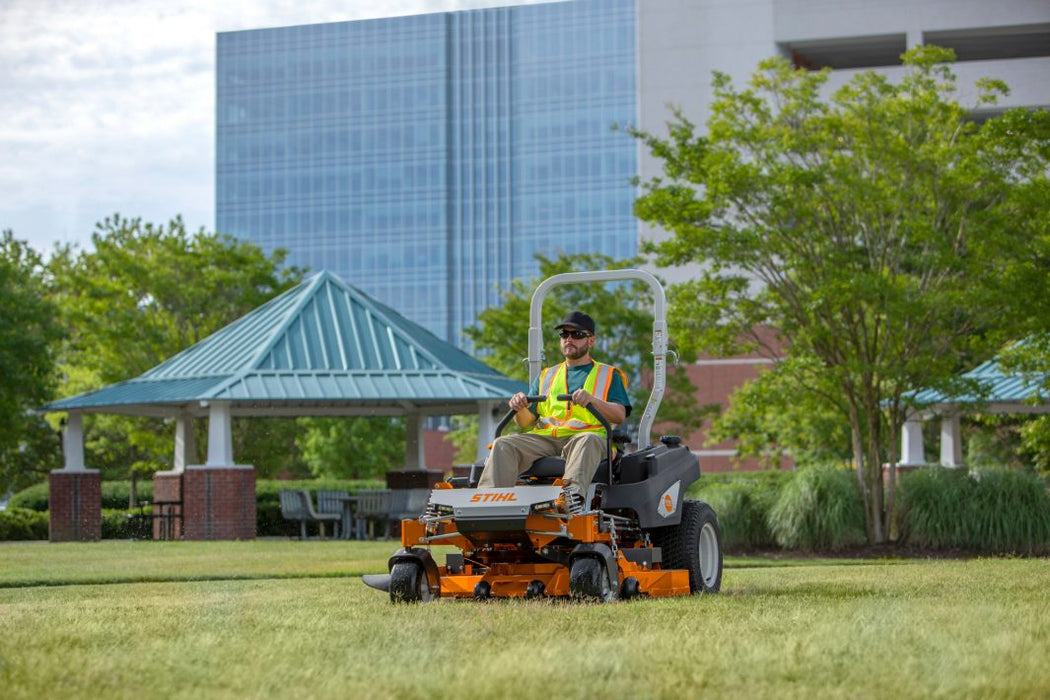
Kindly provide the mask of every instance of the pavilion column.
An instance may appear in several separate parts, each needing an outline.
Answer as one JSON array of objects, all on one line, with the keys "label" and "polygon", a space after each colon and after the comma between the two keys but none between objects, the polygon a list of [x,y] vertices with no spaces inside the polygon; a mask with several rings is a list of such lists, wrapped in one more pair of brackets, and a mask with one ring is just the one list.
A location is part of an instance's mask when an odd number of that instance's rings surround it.
[{"label": "pavilion column", "polygon": [[213,401],[207,404],[209,411],[207,457],[205,465],[187,465],[182,477],[183,495],[182,509],[184,538],[194,540],[253,539],[256,535],[256,476],[253,466],[234,464],[232,441],[232,405],[225,401]]},{"label": "pavilion column", "polygon": [[912,415],[907,419],[902,428],[901,451],[900,466],[925,466],[923,431],[923,424],[918,416]]},{"label": "pavilion column", "polygon": [[87,470],[84,462],[83,417],[80,411],[70,411],[67,416],[62,436],[65,468],[51,471],[49,475],[49,541],[91,541],[101,539],[101,476],[99,470]]},{"label": "pavilion column", "polygon": [[418,413],[408,413],[406,417],[406,447],[405,470],[425,470],[425,457],[423,432],[424,424],[424,418]]},{"label": "pavilion column", "polygon": [[173,471],[180,474],[184,472],[187,466],[197,461],[197,452],[195,434],[193,428],[193,416],[187,412],[177,416],[176,424]]},{"label": "pavilion column", "polygon": [[942,416],[940,442],[940,464],[946,467],[958,467],[963,466],[961,438],[961,423],[958,413]]},{"label": "pavilion column", "polygon": [[489,401],[480,401],[479,406],[477,447],[475,462],[480,464],[486,461],[489,451],[489,446],[493,439],[495,429],[498,422],[497,416],[501,402]]}]

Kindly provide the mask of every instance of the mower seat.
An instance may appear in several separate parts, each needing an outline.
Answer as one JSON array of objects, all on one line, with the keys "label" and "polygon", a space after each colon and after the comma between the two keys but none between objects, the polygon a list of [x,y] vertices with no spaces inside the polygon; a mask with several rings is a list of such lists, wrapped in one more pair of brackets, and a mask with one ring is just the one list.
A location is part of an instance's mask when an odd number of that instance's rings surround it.
[{"label": "mower seat", "polygon": [[[519,479],[530,480],[550,479],[559,478],[564,475],[565,461],[562,457],[543,457],[533,463],[529,469],[520,475]],[[606,483],[608,479],[608,460],[602,460],[597,467],[593,479],[594,483]],[[614,466],[618,460],[614,458]],[[615,457],[619,457],[618,453]]]}]

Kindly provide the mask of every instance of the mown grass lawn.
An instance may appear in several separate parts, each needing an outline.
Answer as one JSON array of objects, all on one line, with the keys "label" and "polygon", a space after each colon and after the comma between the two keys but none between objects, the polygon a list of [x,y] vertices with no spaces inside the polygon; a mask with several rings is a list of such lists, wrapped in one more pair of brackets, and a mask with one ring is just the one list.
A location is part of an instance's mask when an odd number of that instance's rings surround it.
[{"label": "mown grass lawn", "polygon": [[1050,561],[1041,559],[917,560],[728,559],[722,595],[604,605],[518,601],[392,606],[385,595],[362,586],[359,573],[383,571],[392,543],[258,541],[209,543],[113,542],[53,545],[33,543],[0,545],[0,695],[6,698],[73,697],[691,697],[703,694],[737,697],[1046,697],[1050,689]]}]

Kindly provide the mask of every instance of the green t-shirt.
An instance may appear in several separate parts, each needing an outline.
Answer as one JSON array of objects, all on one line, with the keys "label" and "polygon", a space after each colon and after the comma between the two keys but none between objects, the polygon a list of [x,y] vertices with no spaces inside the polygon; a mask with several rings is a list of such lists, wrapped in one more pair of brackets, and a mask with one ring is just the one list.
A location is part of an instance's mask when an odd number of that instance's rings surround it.
[{"label": "green t-shirt", "polygon": [[[613,375],[606,401],[623,405],[626,410],[626,416],[630,415],[632,407],[620,372],[616,371]],[[568,393],[573,393],[583,387],[589,374],[594,366],[594,362],[584,365],[568,366],[566,378]],[[536,395],[539,390],[539,374],[530,384],[529,395]],[[528,407],[534,414],[538,415],[537,404],[533,404]]]}]

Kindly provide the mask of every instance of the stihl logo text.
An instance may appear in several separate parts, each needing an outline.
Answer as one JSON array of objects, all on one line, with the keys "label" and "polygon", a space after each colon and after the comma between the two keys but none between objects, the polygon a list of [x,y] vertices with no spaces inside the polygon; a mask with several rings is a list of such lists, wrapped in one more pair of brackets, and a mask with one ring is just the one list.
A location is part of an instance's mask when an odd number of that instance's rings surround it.
[{"label": "stihl logo text", "polygon": [[482,502],[508,502],[517,500],[515,493],[511,492],[505,493],[482,493],[476,494],[471,497],[471,502],[475,503]]}]

